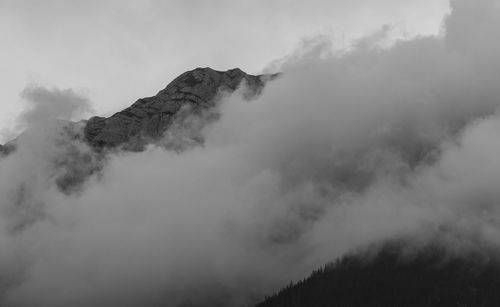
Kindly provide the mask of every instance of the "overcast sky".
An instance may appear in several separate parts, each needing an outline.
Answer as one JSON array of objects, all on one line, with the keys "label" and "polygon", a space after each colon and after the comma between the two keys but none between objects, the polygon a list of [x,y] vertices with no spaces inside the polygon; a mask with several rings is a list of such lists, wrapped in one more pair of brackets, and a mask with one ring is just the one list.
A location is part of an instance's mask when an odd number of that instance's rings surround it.
[{"label": "overcast sky", "polygon": [[271,62],[292,53],[304,38],[320,35],[330,36],[339,49],[351,39],[374,31],[385,25],[391,25],[406,36],[438,33],[443,15],[449,10],[447,0],[288,0],[214,0],[126,1],[0,0],[0,132],[0,144],[12,136],[5,135],[5,129],[12,126],[23,105],[20,94],[29,84],[62,89],[71,88],[89,98],[96,115],[109,115],[129,105],[139,98],[153,95],[180,73],[201,66],[223,70],[239,67],[250,73],[259,73]]}]

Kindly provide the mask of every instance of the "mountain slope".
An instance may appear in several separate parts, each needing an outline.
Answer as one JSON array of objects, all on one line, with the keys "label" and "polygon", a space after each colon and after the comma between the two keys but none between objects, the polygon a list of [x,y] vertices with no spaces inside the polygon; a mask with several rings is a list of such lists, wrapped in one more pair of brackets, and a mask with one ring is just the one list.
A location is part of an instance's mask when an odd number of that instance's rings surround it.
[{"label": "mountain slope", "polygon": [[494,251],[486,250],[465,255],[452,255],[443,248],[436,245],[427,247],[415,253],[406,254],[402,246],[395,244],[387,244],[375,255],[360,253],[348,255],[314,272],[307,278],[295,284],[291,284],[263,301],[255,307],[334,306],[500,306],[500,266],[496,260],[498,256]]},{"label": "mountain slope", "polygon": [[140,150],[144,144],[159,139],[172,123],[183,107],[190,105],[194,113],[213,107],[217,96],[220,91],[233,92],[244,80],[249,90],[248,96],[256,95],[264,85],[264,76],[248,75],[238,68],[222,72],[207,68],[198,68],[180,75],[157,94],[151,97],[141,98],[129,107],[107,118],[101,117],[93,117],[88,120],[85,130],[85,138],[92,146],[100,148],[107,147],[114,147],[125,144],[127,149]]},{"label": "mountain slope", "polygon": [[[265,75],[250,75],[237,68],[225,71],[219,71],[208,68],[199,68],[183,73],[172,81],[162,90],[153,96],[139,99],[130,106],[116,113],[108,118],[95,116],[85,121],[84,140],[95,149],[113,148],[119,146],[123,149],[130,150],[140,150],[147,144],[159,140],[170,126],[179,116],[183,108],[189,108],[189,114],[198,114],[202,111],[214,107],[219,94],[223,92],[234,92],[242,82],[246,85],[245,99],[259,94],[266,81],[275,78],[279,74]],[[14,150],[15,140],[5,145],[0,145],[0,153],[7,154]],[[68,121],[68,125],[74,124]]]},{"label": "mountain slope", "polygon": [[[180,75],[154,96],[139,99],[129,107],[116,113],[108,118],[102,117],[93,117],[86,121],[79,122],[59,121],[50,125],[50,136],[44,135],[33,136],[33,129],[28,129],[15,139],[10,141],[4,145],[0,145],[0,156],[6,156],[15,151],[25,135],[32,135],[27,138],[46,138],[49,156],[47,160],[54,171],[51,175],[60,191],[70,193],[79,189],[89,176],[101,170],[104,164],[108,150],[117,148],[130,151],[142,151],[147,144],[154,143],[172,149],[165,143],[160,144],[164,135],[176,129],[169,129],[174,124],[182,127],[186,126],[186,130],[197,130],[184,124],[184,119],[210,112],[216,118],[218,113],[214,107],[220,94],[234,92],[241,84],[245,84],[243,95],[249,99],[259,94],[268,79],[272,79],[278,75],[250,75],[237,68],[226,71],[217,71],[210,68],[197,68]],[[194,144],[199,143],[203,140],[195,134]],[[208,121],[204,120],[197,129],[201,130]],[[90,148],[82,146],[82,142],[88,144]],[[175,150],[183,145],[176,145]]]}]

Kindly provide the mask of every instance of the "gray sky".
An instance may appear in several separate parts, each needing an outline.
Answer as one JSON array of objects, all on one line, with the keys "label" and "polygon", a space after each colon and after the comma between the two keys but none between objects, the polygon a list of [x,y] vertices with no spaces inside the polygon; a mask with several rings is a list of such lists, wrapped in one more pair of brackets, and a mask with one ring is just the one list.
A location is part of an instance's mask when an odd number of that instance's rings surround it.
[{"label": "gray sky", "polygon": [[340,47],[350,39],[373,31],[385,24],[394,26],[406,35],[438,33],[442,16],[449,10],[446,0],[311,0],[307,1],[289,0],[216,0],[122,1],[0,0],[0,34],[2,45],[0,51],[0,143],[12,137],[4,130],[12,127],[24,105],[20,94],[28,86],[39,85],[64,90],[70,88],[87,97],[91,101],[95,114],[106,115],[116,112],[141,97],[153,95],[180,73],[199,66],[208,66],[222,70],[238,67],[250,73],[258,73],[271,62],[292,52],[304,38],[319,35],[328,35]]}]

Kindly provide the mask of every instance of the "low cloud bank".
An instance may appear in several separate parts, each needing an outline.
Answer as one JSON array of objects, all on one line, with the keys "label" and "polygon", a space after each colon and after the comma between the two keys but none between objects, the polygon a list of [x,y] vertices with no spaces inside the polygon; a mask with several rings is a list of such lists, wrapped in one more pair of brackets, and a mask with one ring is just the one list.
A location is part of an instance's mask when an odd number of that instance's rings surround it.
[{"label": "low cloud bank", "polygon": [[[500,9],[496,0],[452,1],[452,13],[445,21],[442,37],[422,37],[399,42],[388,48],[377,48],[377,39],[368,38],[347,53],[338,56],[319,38],[311,48],[285,61],[281,77],[269,83],[259,98],[248,102],[242,98],[243,89],[219,101],[220,120],[204,126],[202,146],[185,146],[181,152],[152,146],[142,153],[111,153],[95,175],[84,168],[102,163],[78,137],[78,126],[68,130],[48,125],[20,137],[17,152],[0,160],[0,271],[3,304],[7,306],[121,306],[192,305],[237,306],[248,304],[295,279],[305,277],[311,270],[354,249],[388,240],[410,238],[416,242],[427,242],[438,237],[453,250],[474,248],[474,241],[498,247],[500,235],[500,115],[496,112],[500,102],[500,45],[496,39],[500,27]],[[61,191],[57,179],[75,166],[89,178],[76,190]],[[165,137],[190,135],[189,125]],[[37,123],[37,111],[24,114],[26,122]],[[64,111],[63,117],[75,115]],[[196,120],[196,136],[200,126]]]}]

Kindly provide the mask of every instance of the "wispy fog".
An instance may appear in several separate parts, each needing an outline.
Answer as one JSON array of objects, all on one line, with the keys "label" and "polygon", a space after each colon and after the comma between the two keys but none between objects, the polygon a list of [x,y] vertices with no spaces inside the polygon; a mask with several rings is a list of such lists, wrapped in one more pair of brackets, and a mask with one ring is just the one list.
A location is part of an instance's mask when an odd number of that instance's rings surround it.
[{"label": "wispy fog", "polygon": [[[451,15],[444,20],[443,33],[437,37],[421,37],[380,47],[383,32],[357,42],[349,52],[336,53],[322,37],[311,41],[281,64],[282,76],[269,82],[259,98],[247,102],[242,96],[243,88],[219,101],[220,119],[203,127],[204,145],[187,147],[181,152],[154,145],[139,153],[117,151],[98,158],[80,139],[81,124],[49,123],[38,119],[72,118],[76,112],[89,111],[85,99],[68,91],[29,88],[23,97],[39,106],[25,112],[21,120],[32,127],[17,139],[17,151],[0,160],[0,270],[1,300],[7,306],[165,306],[177,306],[187,302],[197,306],[245,306],[288,283],[308,275],[311,270],[352,250],[391,239],[405,239],[419,243],[438,240],[455,252],[482,244],[500,246],[500,116],[496,113],[500,102],[500,40],[500,5],[495,0],[453,0]],[[82,176],[88,179],[73,190],[61,190],[61,180]],[[190,124],[165,137],[190,135]],[[198,130],[203,117],[190,122]]]}]

